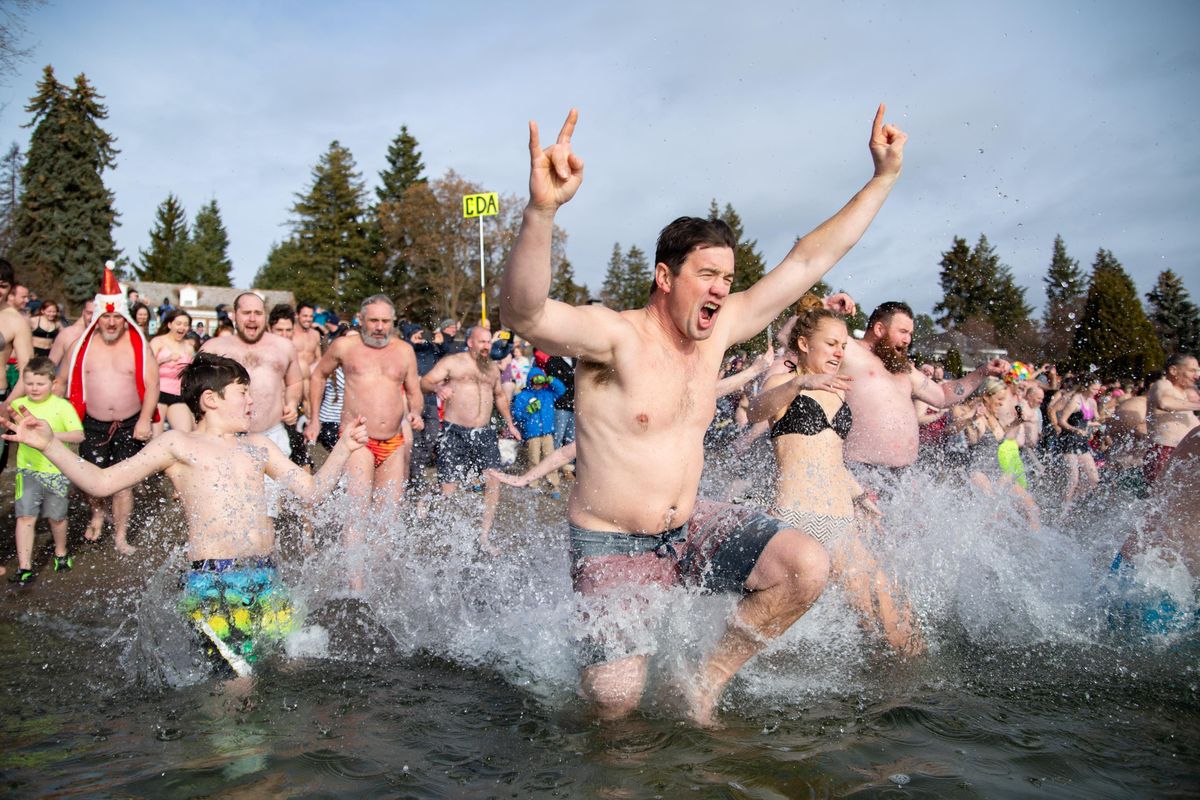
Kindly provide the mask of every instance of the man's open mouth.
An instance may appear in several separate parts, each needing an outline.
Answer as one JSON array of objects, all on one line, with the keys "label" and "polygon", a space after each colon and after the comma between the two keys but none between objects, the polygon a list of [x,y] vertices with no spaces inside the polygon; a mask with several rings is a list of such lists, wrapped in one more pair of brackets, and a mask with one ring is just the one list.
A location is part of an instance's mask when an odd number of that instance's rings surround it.
[{"label": "man's open mouth", "polygon": [[716,313],[720,310],[720,306],[714,303],[710,302],[703,305],[700,312],[701,319],[705,321],[710,321],[715,317]]}]

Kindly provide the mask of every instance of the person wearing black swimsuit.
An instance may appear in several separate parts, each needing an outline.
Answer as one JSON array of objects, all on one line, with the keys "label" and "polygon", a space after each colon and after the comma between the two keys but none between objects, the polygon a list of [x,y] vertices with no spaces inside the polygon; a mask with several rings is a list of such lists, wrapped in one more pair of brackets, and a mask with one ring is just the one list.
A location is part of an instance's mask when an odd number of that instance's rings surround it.
[{"label": "person wearing black swimsuit", "polygon": [[34,355],[48,357],[55,341],[61,329],[60,314],[60,308],[54,300],[48,300],[42,306],[39,314],[31,319],[32,330],[31,334]]},{"label": "person wearing black swimsuit", "polygon": [[890,646],[909,655],[925,649],[906,602],[893,599],[899,597],[863,541],[861,525],[880,516],[879,509],[844,464],[843,442],[853,426],[852,412],[843,395],[851,379],[838,373],[849,336],[844,320],[820,306],[819,298],[806,299],[787,343],[796,360],[792,372],[770,376],[761,392],[750,401],[750,422],[770,421],[770,435],[776,456],[777,468],[770,514],[811,535],[825,546],[831,558],[831,579],[842,584],[861,618],[880,625]]}]

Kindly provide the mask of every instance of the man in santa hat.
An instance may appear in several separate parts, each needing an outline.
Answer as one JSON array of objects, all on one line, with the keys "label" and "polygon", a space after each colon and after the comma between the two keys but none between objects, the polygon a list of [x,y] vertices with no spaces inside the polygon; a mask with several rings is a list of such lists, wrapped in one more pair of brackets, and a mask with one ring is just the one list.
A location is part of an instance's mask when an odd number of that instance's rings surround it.
[{"label": "man in santa hat", "polygon": [[[149,439],[159,394],[157,364],[141,330],[129,315],[127,300],[112,272],[113,261],[106,264],[100,293],[96,296],[92,321],[72,350],[67,373],[67,397],[83,421],[85,437],[79,449],[80,457],[104,469],[125,460],[138,453]],[[136,551],[127,541],[128,526],[133,504],[133,489],[125,489],[111,496],[116,549],[123,554]],[[84,537],[91,541],[99,541],[102,532],[105,508],[103,499],[89,498],[93,514]]]}]

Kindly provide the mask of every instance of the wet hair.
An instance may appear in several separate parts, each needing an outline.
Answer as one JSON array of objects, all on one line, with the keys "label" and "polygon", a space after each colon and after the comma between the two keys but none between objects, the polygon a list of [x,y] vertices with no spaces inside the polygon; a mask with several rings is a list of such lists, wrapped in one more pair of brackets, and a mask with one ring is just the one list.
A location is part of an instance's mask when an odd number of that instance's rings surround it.
[{"label": "wet hair", "polygon": [[271,310],[268,317],[268,327],[274,327],[277,322],[283,319],[287,319],[295,325],[296,315],[291,305],[285,303],[281,303],[275,305]]},{"label": "wet hair", "polygon": [[24,373],[43,376],[52,380],[56,377],[57,370],[56,366],[52,360],[47,357],[41,356],[36,356],[29,359],[24,368]]},{"label": "wet hair", "polygon": [[[693,251],[713,247],[727,247],[736,251],[738,241],[733,231],[725,221],[685,216],[677,218],[661,230],[656,244],[655,264],[662,263],[668,267],[672,275],[678,276],[684,262]],[[652,273],[650,291],[651,295],[656,289],[656,282]]]},{"label": "wet hair", "polygon": [[372,304],[381,303],[385,304],[391,308],[394,318],[396,314],[396,310],[394,302],[385,294],[376,294],[364,299],[360,305],[359,314],[362,315],[365,311],[366,307]]},{"label": "wet hair", "polygon": [[1164,371],[1173,367],[1177,367],[1181,366],[1186,362],[1190,360],[1197,359],[1197,356],[1187,352],[1180,351],[1169,356],[1164,367]]},{"label": "wet hair", "polygon": [[868,320],[866,328],[869,332],[876,322],[880,322],[886,325],[890,324],[891,319],[898,313],[902,313],[915,320],[915,317],[911,308],[908,304],[901,301],[888,301],[881,304],[873,311]]},{"label": "wet hair", "polygon": [[226,387],[232,384],[250,385],[250,377],[245,367],[240,363],[230,358],[202,351],[181,371],[181,397],[191,411],[196,421],[200,421],[204,416],[201,404],[203,392],[211,390],[223,398]]},{"label": "wet hair", "polygon": [[788,338],[788,347],[793,353],[801,354],[798,344],[799,338],[811,339],[824,320],[832,319],[844,323],[840,316],[823,306],[822,298],[810,292],[804,295],[796,304],[793,309],[797,319]]},{"label": "wet hair", "polygon": [[179,308],[174,308],[164,316],[156,334],[155,338],[169,333],[169,327],[174,320],[180,317],[184,317],[188,319],[188,326],[190,331],[192,324],[192,317],[187,311]]}]

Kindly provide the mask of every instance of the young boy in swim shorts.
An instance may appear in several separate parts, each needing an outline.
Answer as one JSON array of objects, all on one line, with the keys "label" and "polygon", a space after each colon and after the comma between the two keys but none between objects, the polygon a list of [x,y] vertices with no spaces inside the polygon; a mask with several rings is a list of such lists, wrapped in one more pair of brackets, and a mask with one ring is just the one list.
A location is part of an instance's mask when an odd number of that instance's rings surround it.
[{"label": "young boy in swim shorts", "polygon": [[[39,517],[46,518],[51,529],[55,549],[53,568],[55,572],[70,570],[74,564],[67,550],[67,518],[70,483],[60,470],[37,450],[22,443],[17,452],[17,472],[14,489],[18,567],[15,582],[25,586],[35,579],[32,562],[35,528]],[[26,394],[12,402],[13,410],[23,409],[35,417],[45,421],[59,442],[78,443],[83,440],[83,427],[74,407],[65,399],[52,394],[51,389],[56,373],[55,364],[47,357],[37,356],[29,360],[23,373]]]},{"label": "young boy in swim shorts", "polygon": [[193,431],[170,430],[149,442],[139,453],[104,470],[82,460],[55,439],[48,424],[25,411],[18,411],[5,438],[39,450],[82,490],[96,497],[108,496],[159,472],[166,472],[181,499],[187,523],[191,569],[184,574],[182,609],[234,670],[258,656],[257,638],[278,639],[296,627],[286,589],[280,584],[275,565],[275,532],[264,494],[264,479],[269,477],[304,502],[313,503],[331,492],[350,454],[364,445],[367,433],[361,418],[350,421],[320,471],[312,476],[296,465],[266,436],[247,432],[252,407],[248,372],[238,361],[202,351],[182,373],[182,397],[198,423]]}]

